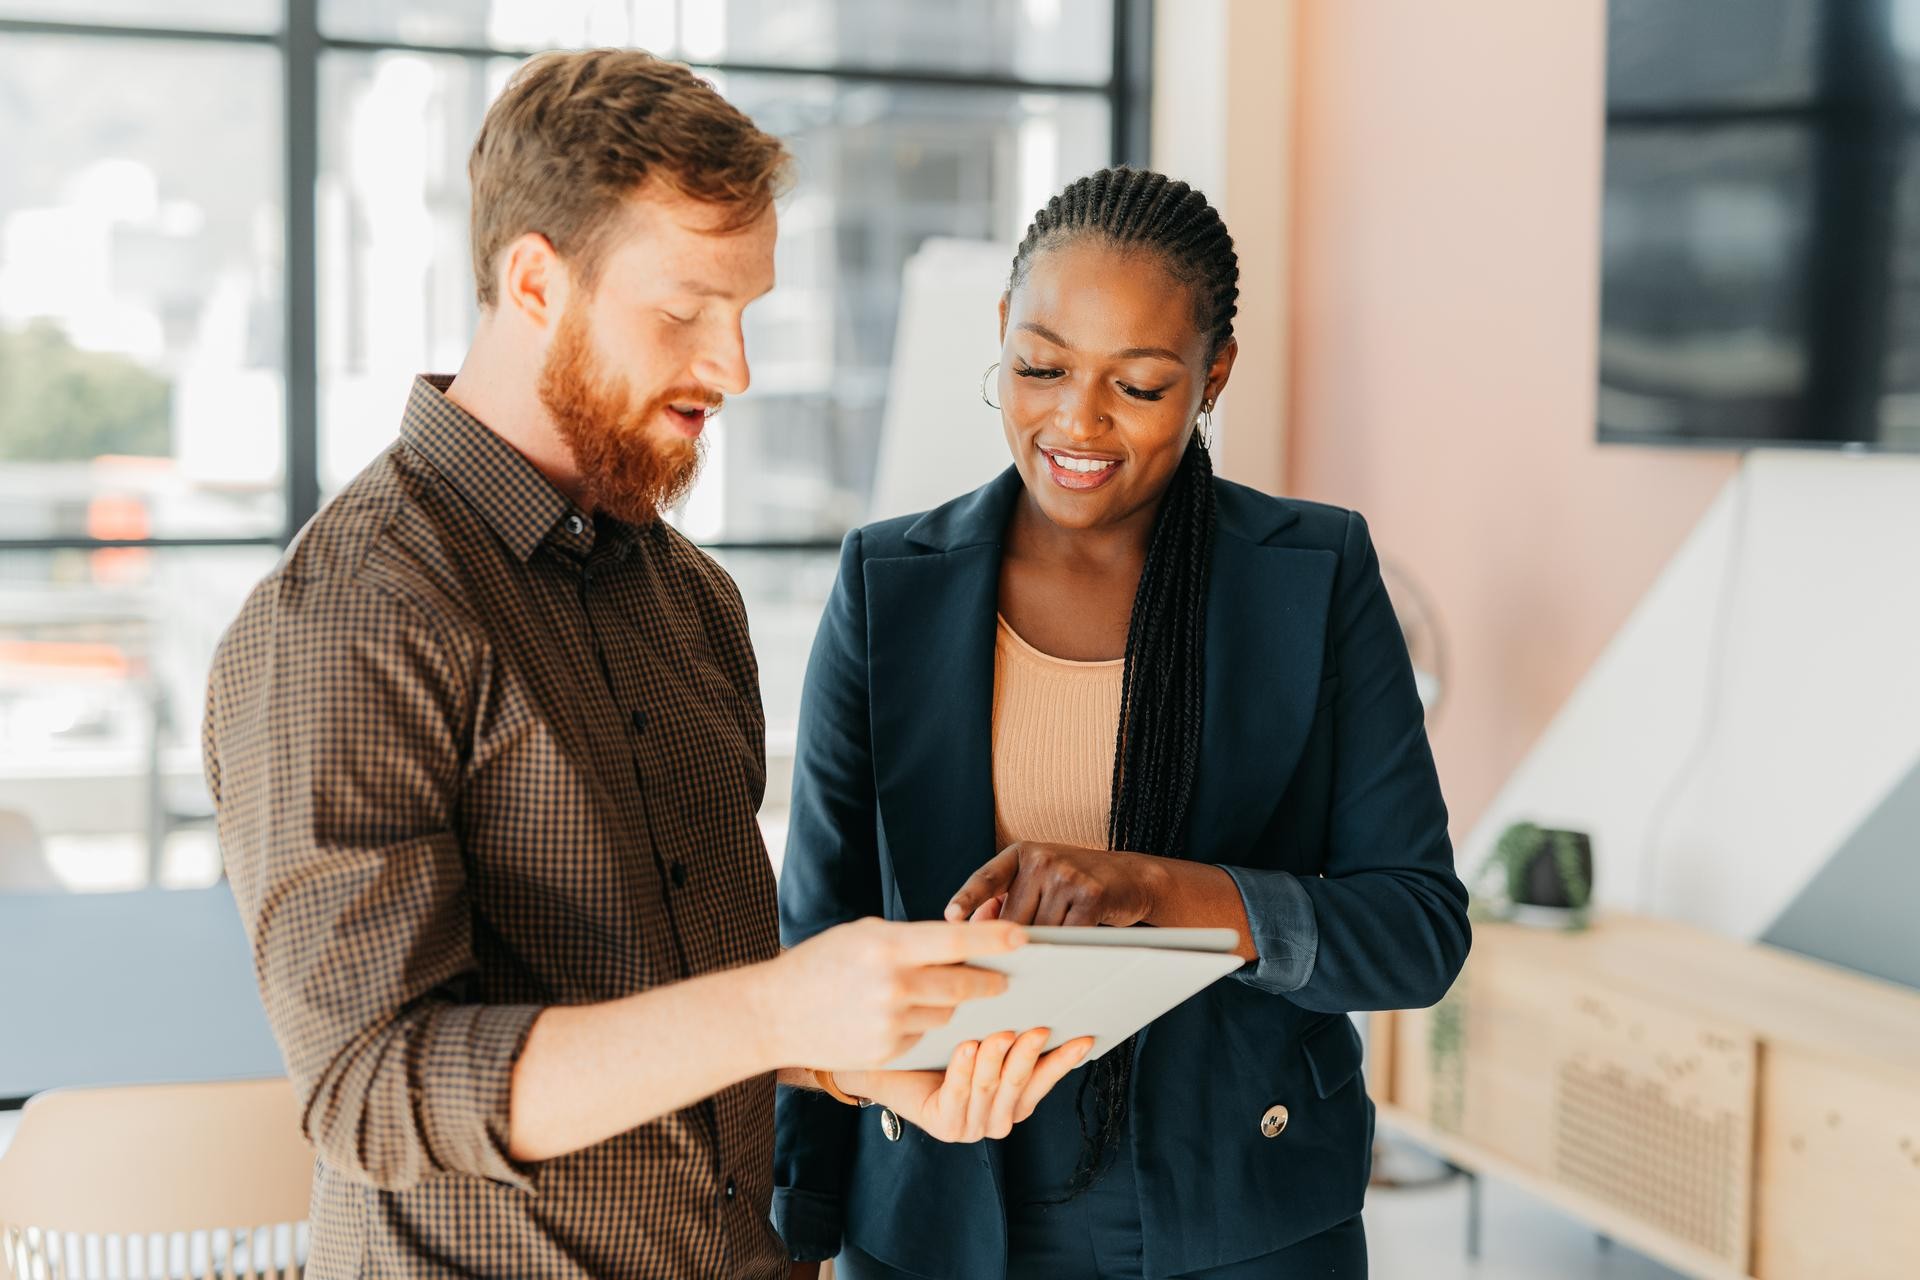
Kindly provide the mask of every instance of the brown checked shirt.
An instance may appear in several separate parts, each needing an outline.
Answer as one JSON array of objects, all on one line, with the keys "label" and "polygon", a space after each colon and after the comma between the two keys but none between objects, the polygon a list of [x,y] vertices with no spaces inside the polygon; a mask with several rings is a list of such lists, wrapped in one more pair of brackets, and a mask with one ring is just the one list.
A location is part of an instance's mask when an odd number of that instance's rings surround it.
[{"label": "brown checked shirt", "polygon": [[770,1226],[773,1079],[765,1076],[573,1155],[524,1166],[506,1155],[510,1071],[531,1024],[543,1006],[601,1001],[777,954],[774,882],[755,816],[765,783],[763,717],[743,604],[729,576],[674,530],[585,517],[510,446],[445,398],[440,377],[415,382],[397,443],[320,513],[245,605],[217,653],[209,689],[204,756],[227,865],[250,937],[261,991],[317,1150],[311,1276],[775,1277],[787,1274],[786,1252]]}]

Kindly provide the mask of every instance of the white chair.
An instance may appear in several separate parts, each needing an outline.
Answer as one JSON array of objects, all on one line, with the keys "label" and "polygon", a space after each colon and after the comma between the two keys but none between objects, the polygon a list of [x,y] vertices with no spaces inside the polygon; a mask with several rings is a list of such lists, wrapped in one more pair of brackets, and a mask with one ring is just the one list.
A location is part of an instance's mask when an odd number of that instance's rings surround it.
[{"label": "white chair", "polygon": [[299,1278],[314,1156],[301,1134],[297,1102],[285,1079],[226,1083],[55,1090],[30,1099],[0,1163],[0,1275],[10,1280],[90,1280],[94,1276]]},{"label": "white chair", "polygon": [[0,809],[0,890],[43,891],[60,890],[62,886],[46,864],[43,844],[35,824],[25,813],[10,809]]}]

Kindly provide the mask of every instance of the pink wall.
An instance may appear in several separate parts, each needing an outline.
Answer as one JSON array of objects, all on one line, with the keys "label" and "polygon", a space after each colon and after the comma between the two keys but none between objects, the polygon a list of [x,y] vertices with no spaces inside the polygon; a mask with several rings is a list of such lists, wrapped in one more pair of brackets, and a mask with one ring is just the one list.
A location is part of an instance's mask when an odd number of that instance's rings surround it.
[{"label": "pink wall", "polygon": [[1293,250],[1292,382],[1286,479],[1290,493],[1361,509],[1385,558],[1397,562],[1434,598],[1451,651],[1451,683],[1433,737],[1458,836],[1471,826],[1734,470],[1734,457],[1606,448],[1592,444],[1604,33],[1602,0],[1305,0],[1301,14]]}]

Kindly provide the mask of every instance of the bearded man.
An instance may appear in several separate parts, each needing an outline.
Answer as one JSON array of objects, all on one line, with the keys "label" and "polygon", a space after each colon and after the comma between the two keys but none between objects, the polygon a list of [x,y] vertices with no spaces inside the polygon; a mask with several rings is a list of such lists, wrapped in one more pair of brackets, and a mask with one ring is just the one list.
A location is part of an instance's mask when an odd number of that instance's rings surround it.
[{"label": "bearded man", "polygon": [[414,382],[396,442],[318,514],[246,603],[218,650],[208,690],[204,764],[266,1008],[316,1150],[310,1276],[785,1277],[789,1254],[770,1226],[775,1080],[884,1104],[872,1114],[947,1142],[1002,1135],[1078,1058],[1029,1033],[1005,1054],[962,1046],[945,1073],[870,1071],[1005,979],[960,961],[1020,944],[1015,925],[855,922],[781,953],[770,864],[755,820],[765,781],[763,716],[742,599],[728,575],[659,517],[694,481],[707,416],[749,384],[741,315],[773,285],[777,198],[789,163],[783,148],[686,69],[629,49],[533,58],[491,107],[471,156],[473,259],[481,317],[459,374]]}]

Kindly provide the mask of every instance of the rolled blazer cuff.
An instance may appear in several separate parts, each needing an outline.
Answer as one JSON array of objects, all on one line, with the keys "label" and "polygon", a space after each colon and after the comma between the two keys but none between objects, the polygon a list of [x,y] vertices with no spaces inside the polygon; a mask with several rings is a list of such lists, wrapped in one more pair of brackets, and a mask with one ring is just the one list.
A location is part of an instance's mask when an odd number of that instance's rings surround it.
[{"label": "rolled blazer cuff", "polygon": [[843,1202],[840,1196],[792,1187],[775,1187],[772,1205],[774,1227],[787,1246],[790,1259],[799,1262],[827,1260],[837,1256],[841,1248],[844,1214]]},{"label": "rolled blazer cuff", "polygon": [[1301,989],[1311,978],[1317,956],[1318,930],[1312,902],[1296,875],[1283,871],[1224,866],[1241,894],[1257,952],[1257,960],[1234,973],[1233,977],[1258,989],[1278,995]]}]

